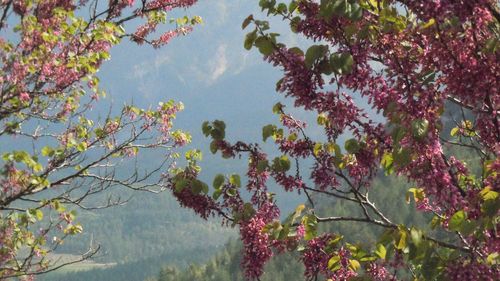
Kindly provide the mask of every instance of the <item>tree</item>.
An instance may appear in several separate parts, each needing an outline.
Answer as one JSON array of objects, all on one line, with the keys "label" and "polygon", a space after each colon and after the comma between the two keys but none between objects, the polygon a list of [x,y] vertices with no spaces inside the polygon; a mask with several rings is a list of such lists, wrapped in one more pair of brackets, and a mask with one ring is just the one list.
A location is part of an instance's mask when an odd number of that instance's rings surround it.
[{"label": "tree", "polygon": [[[0,169],[0,279],[43,273],[90,257],[96,253],[99,247],[91,244],[88,251],[75,261],[62,262],[52,261],[49,256],[68,236],[80,233],[83,227],[75,221],[75,208],[96,209],[122,204],[127,201],[112,195],[110,191],[119,187],[156,192],[165,190],[162,181],[175,155],[172,150],[189,142],[190,136],[182,131],[171,129],[177,112],[182,110],[182,104],[171,101],[160,103],[157,109],[143,110],[130,105],[124,107],[120,114],[98,118],[90,110],[105,93],[100,87],[97,73],[102,63],[110,58],[110,50],[127,38],[139,44],[146,43],[156,48],[165,45],[174,37],[190,32],[193,26],[202,21],[200,17],[171,19],[166,15],[169,10],[192,6],[197,0],[115,0],[105,1],[43,0],[11,0],[0,2],[0,86],[0,138],[2,158]],[[165,158],[156,168],[140,169],[133,164],[138,154],[151,150]],[[169,22],[174,23],[175,28],[158,33],[158,29]],[[127,173],[120,172],[118,168],[127,169]],[[134,21],[133,28],[127,23]]]},{"label": "tree", "polygon": [[[323,138],[315,139],[307,134],[306,124],[292,116],[283,104],[277,103],[272,110],[279,116],[280,125],[269,124],[262,129],[263,141],[272,138],[282,155],[271,160],[259,145],[242,141],[230,142],[225,136],[225,122],[218,120],[202,124],[203,133],[212,139],[210,149],[225,158],[248,157],[247,182],[243,185],[240,175],[215,175],[212,190],[198,178],[199,168],[196,159],[190,159],[186,168],[177,168],[168,180],[174,195],[186,207],[191,208],[203,217],[220,216],[229,224],[238,227],[243,244],[243,265],[248,279],[260,279],[266,262],[277,252],[299,250],[305,269],[305,279],[316,280],[320,277],[335,280],[359,278],[382,280],[412,277],[417,280],[496,280],[500,274],[498,266],[500,241],[497,231],[500,205],[499,190],[500,90],[500,15],[497,1],[329,0],[294,0],[287,4],[271,0],[260,0],[259,5],[268,15],[288,22],[292,32],[315,42],[305,49],[279,43],[279,34],[271,32],[269,22],[248,17],[242,27],[255,26],[243,42],[246,49],[256,47],[268,62],[284,71],[283,77],[277,84],[277,90],[293,101],[294,106],[316,114],[318,124],[323,130]],[[407,190],[407,200],[414,202],[417,209],[430,215],[429,227],[394,223],[392,217],[398,214],[384,213],[368,195],[392,192],[390,186],[372,186],[373,179],[384,174],[396,176],[406,180],[414,186]],[[369,224],[380,228],[383,234],[369,247],[345,242],[337,233],[318,233],[318,224],[338,222]],[[286,220],[280,220],[280,211],[267,188],[272,179],[286,191],[306,194],[309,203],[300,206]],[[318,194],[330,198],[332,203],[351,202],[360,212],[346,216],[333,213],[323,218],[314,211]],[[377,112],[377,116],[367,114],[369,106]]]}]

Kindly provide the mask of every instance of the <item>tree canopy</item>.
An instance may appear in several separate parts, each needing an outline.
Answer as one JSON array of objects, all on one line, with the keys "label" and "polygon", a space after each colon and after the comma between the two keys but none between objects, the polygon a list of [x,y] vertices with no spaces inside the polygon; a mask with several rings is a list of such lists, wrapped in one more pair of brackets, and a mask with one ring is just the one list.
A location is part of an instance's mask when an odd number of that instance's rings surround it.
[{"label": "tree canopy", "polygon": [[[500,19],[497,1],[454,1],[326,0],[318,1],[302,0],[279,3],[274,0],[261,0],[258,5],[271,17],[277,17],[289,23],[291,32],[315,42],[304,48],[284,45],[267,21],[248,16],[243,23],[242,28],[252,27],[244,42],[245,49],[256,48],[269,63],[283,71],[283,78],[277,82],[276,89],[294,102],[294,106],[317,114],[317,125],[323,128],[323,136],[316,139],[306,133],[306,123],[293,117],[281,102],[272,108],[279,118],[279,124],[266,125],[262,130],[263,142],[271,138],[283,155],[272,159],[256,144],[239,141],[231,143],[225,137],[225,122],[218,120],[202,124],[203,133],[213,140],[209,149],[225,158],[248,157],[247,182],[239,176],[219,174],[214,177],[212,194],[197,177],[196,162],[177,170],[170,186],[180,202],[203,216],[218,215],[239,229],[243,245],[243,265],[248,279],[259,279],[266,263],[277,251],[298,250],[305,268],[305,279],[314,280],[319,276],[335,280],[366,278],[377,280],[410,276],[420,280],[495,280],[498,276],[498,257],[499,163],[499,43]],[[436,235],[422,227],[393,221],[394,214],[384,212],[372,199],[371,193],[391,193],[391,186],[372,186],[374,177],[382,173],[396,175],[413,184],[407,191],[407,201],[414,201],[418,210],[432,215],[428,224],[442,235]],[[346,242],[335,232],[318,233],[318,224],[345,222],[373,224],[384,230],[376,242],[368,247]],[[268,192],[268,183],[273,179],[286,191],[307,194],[308,201],[282,222],[273,194]],[[355,202],[361,212],[356,214],[319,216],[315,208],[315,193],[332,197],[332,204],[342,201]],[[366,104],[378,113],[378,117],[368,114]]]},{"label": "tree canopy", "polygon": [[[183,207],[191,209],[202,218],[220,217],[225,224],[238,228],[243,247],[241,263],[248,280],[260,280],[266,264],[274,255],[288,251],[297,252],[307,280],[381,280],[411,278],[418,280],[498,280],[500,240],[498,236],[500,172],[500,64],[500,17],[498,0],[457,0],[293,0],[283,3],[273,0],[259,0],[259,6],[269,17],[287,22],[294,37],[305,39],[307,47],[284,44],[268,20],[251,15],[242,22],[242,29],[250,29],[243,43],[245,50],[257,49],[266,61],[283,72],[275,90],[294,103],[291,107],[278,102],[272,109],[278,120],[261,128],[262,140],[273,143],[281,155],[271,158],[260,144],[226,139],[226,124],[221,119],[202,123],[203,134],[211,140],[210,151],[225,158],[245,159],[249,165],[245,175],[218,173],[209,184],[200,178],[201,152],[194,149],[185,153],[186,166],[169,165],[176,154],[170,151],[190,141],[188,133],[172,129],[172,123],[182,104],[171,101],[160,104],[155,111],[126,106],[119,116],[96,120],[86,113],[102,94],[96,73],[104,60],[109,59],[109,50],[126,37],[137,43],[160,47],[176,36],[189,32],[202,19],[195,17],[167,18],[166,11],[192,6],[194,0],[91,1],[51,0],[1,1],[0,30],[8,32],[0,41],[1,59],[0,138],[18,138],[14,149],[2,152],[0,207],[0,277],[39,274],[56,268],[43,256],[55,250],[66,236],[80,233],[82,228],[66,206],[74,205],[88,210],[123,203],[112,196],[104,200],[104,205],[87,205],[96,194],[104,194],[112,185],[154,191],[169,189]],[[136,171],[122,177],[116,167],[126,167],[127,159],[146,149],[166,149],[165,162],[153,171]],[[391,195],[398,194],[387,177],[395,177],[409,185],[405,193],[406,201],[425,215],[413,220],[400,220]],[[269,186],[274,181],[286,192],[306,195],[307,201],[284,219]],[[322,225],[367,224],[376,229],[368,241],[353,241],[336,228]],[[292,115],[295,108],[315,114],[317,124],[310,125]],[[177,26],[159,35],[156,30],[167,21]],[[307,126],[319,126],[322,136],[308,134]],[[327,208],[328,204],[351,204],[349,208]],[[129,21],[140,22],[139,26],[127,31]],[[92,255],[97,249],[91,247],[82,259]]]},{"label": "tree canopy", "polygon": [[[156,48],[167,44],[173,37],[190,32],[195,24],[202,22],[200,17],[172,18],[166,15],[170,10],[190,7],[196,0],[143,0],[82,1],[64,0],[11,0],[0,2],[0,136],[2,160],[0,168],[0,279],[48,272],[64,265],[51,260],[48,255],[57,249],[66,237],[80,233],[83,227],[75,219],[74,207],[90,210],[123,204],[126,200],[111,195],[108,191],[119,187],[156,192],[164,190],[163,175],[173,162],[172,148],[186,144],[191,138],[186,132],[172,129],[175,114],[183,108],[183,104],[170,101],[160,103],[157,108],[145,110],[127,104],[116,116],[111,113],[100,119],[90,110],[105,93],[99,86],[98,71],[104,62],[110,58],[110,50],[127,37],[138,44],[146,43]],[[144,150],[154,150],[165,158],[161,164],[148,170],[128,165]],[[99,247],[91,244],[89,248],[76,262],[90,257],[96,253]],[[120,169],[128,169],[127,173],[120,173]],[[133,20],[134,26],[128,25]]]}]

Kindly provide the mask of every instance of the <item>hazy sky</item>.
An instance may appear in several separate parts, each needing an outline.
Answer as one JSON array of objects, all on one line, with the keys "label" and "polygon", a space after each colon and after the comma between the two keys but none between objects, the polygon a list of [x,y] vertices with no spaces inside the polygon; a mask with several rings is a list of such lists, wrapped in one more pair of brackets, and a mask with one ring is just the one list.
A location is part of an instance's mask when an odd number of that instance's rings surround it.
[{"label": "hazy sky", "polygon": [[243,47],[243,40],[245,32],[241,30],[241,22],[257,5],[257,1],[246,1],[228,0],[206,1],[201,0],[194,8],[184,11],[189,15],[201,15],[205,24],[196,27],[192,34],[174,39],[170,44],[159,50],[146,46],[138,47],[128,42],[113,50],[111,60],[105,64],[101,71],[102,85],[110,93],[113,100],[119,102],[134,100],[136,104],[143,106],[154,105],[163,100],[174,99],[185,103],[186,109],[180,116],[177,123],[180,127],[196,125],[198,132],[202,121],[216,118],[245,120],[254,119],[255,113],[264,110],[270,113],[277,96],[274,92],[274,86],[279,77],[279,72],[263,61],[261,56],[255,50],[248,52]]},{"label": "hazy sky", "polygon": [[[175,126],[189,131],[193,137],[193,147],[202,149],[204,153],[203,176],[210,183],[216,173],[242,173],[247,162],[239,160],[224,160],[218,155],[213,157],[208,149],[210,141],[201,134],[202,121],[220,119],[227,122],[226,136],[234,140],[249,140],[253,142],[262,141],[262,127],[268,123],[278,123],[278,117],[272,114],[272,107],[281,97],[275,91],[275,84],[280,78],[281,72],[265,62],[256,49],[248,51],[243,48],[244,35],[252,29],[241,31],[241,23],[250,14],[265,19],[259,12],[258,1],[226,0],[201,0],[195,7],[177,14],[185,13],[191,16],[198,15],[203,18],[204,24],[196,27],[193,32],[184,37],[175,38],[166,46],[160,49],[154,49],[149,46],[138,47],[128,41],[112,50],[112,59],[105,63],[100,72],[101,85],[109,94],[107,101],[112,101],[116,110],[125,102],[129,103],[133,100],[136,105],[143,107],[156,106],[159,101],[172,99],[184,102],[185,110],[178,115]],[[277,21],[276,29],[285,31],[283,24]],[[283,39],[290,43],[294,39],[289,35]],[[295,198],[294,202],[302,202],[302,198]],[[103,103],[102,108],[108,107]]]},{"label": "hazy sky", "polygon": [[[171,43],[160,49],[154,49],[149,46],[138,46],[129,42],[125,42],[113,50],[111,60],[105,64],[100,73],[101,85],[111,95],[107,100],[119,105],[133,100],[136,105],[143,107],[156,106],[158,102],[172,99],[184,102],[185,110],[179,114],[175,123],[176,127],[189,131],[193,137],[192,148],[201,148],[204,154],[202,178],[210,183],[216,173],[243,173],[247,162],[240,160],[224,160],[218,155],[213,157],[208,149],[210,140],[201,135],[201,124],[206,120],[220,119],[227,122],[226,134],[230,140],[262,141],[262,127],[270,123],[278,124],[278,117],[272,114],[272,106],[279,101],[286,104],[291,104],[275,91],[275,86],[282,74],[280,70],[265,62],[256,48],[248,51],[243,48],[244,35],[254,27],[250,26],[245,31],[241,31],[241,23],[251,13],[258,19],[267,19],[258,7],[258,1],[238,0],[200,0],[196,6],[188,10],[177,11],[175,15],[201,16],[205,24],[195,27],[193,32],[184,37],[175,38]],[[307,42],[291,32],[288,26],[276,17],[271,23],[271,31],[280,33],[279,41],[291,46],[305,47]],[[310,136],[321,139],[322,131],[316,124],[316,115],[288,107],[288,111],[300,119],[309,121],[307,131]],[[271,143],[264,146],[270,155],[276,156],[276,150]],[[310,171],[306,167],[303,171],[306,180]],[[304,199],[296,198],[292,202],[297,203]]]}]

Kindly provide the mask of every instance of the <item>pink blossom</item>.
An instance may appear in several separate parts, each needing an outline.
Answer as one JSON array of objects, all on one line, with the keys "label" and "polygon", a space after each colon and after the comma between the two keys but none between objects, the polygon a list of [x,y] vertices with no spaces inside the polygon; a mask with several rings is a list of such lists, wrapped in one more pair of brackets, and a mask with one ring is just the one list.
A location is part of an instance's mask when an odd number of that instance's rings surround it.
[{"label": "pink blossom", "polygon": [[31,99],[29,94],[25,92],[22,92],[20,95],[20,100],[24,102],[27,102],[31,100],[29,99]]},{"label": "pink blossom", "polygon": [[262,205],[254,216],[249,220],[241,223],[240,228],[240,233],[243,243],[243,256],[242,265],[245,270],[245,276],[249,279],[258,279],[263,273],[263,268],[266,263],[273,255],[273,253],[270,247],[272,241],[268,234],[263,232],[263,229],[266,224],[279,217],[279,212],[276,206],[271,203],[267,202]]}]

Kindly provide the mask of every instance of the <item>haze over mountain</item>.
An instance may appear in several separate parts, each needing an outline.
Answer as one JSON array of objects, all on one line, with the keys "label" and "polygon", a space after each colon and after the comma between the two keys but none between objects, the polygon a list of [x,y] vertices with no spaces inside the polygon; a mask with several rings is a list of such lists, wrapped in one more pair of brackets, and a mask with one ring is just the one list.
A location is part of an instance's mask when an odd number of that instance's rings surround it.
[{"label": "haze over mountain", "polygon": [[[186,36],[177,38],[164,48],[156,49],[147,46],[139,47],[129,41],[113,49],[111,60],[105,63],[100,72],[101,86],[108,94],[93,111],[95,115],[105,116],[110,110],[116,113],[123,103],[132,103],[139,107],[156,107],[158,102],[172,99],[184,102],[185,110],[179,114],[174,126],[192,133],[193,141],[189,147],[203,150],[202,177],[209,183],[216,173],[244,173],[245,161],[225,160],[209,152],[209,141],[201,133],[201,124],[206,120],[220,119],[226,121],[229,140],[244,139],[253,142],[262,141],[261,126],[278,121],[270,110],[280,97],[275,92],[275,84],[281,73],[264,61],[258,52],[248,52],[243,47],[245,32],[241,30],[241,21],[251,13],[258,14],[255,3],[248,1],[201,1],[192,9],[185,11],[188,15],[201,15],[205,23]],[[138,280],[156,274],[161,265],[172,264],[182,267],[192,262],[201,262],[217,252],[217,248],[223,245],[234,230],[221,228],[219,221],[203,222],[188,210],[180,209],[169,192],[156,195],[139,193],[132,198],[129,204],[109,210],[79,213],[79,219],[85,227],[83,239],[68,242],[62,250],[69,253],[83,251],[91,239],[102,245],[103,251],[97,262],[119,264],[114,267],[102,270],[81,271],[68,276],[57,274],[47,276],[46,280],[73,280],[78,277],[84,280],[100,280],[111,275],[121,280]],[[138,162],[141,168],[153,167],[163,160],[163,155],[143,155]],[[289,211],[304,200],[294,195],[280,196],[279,203]],[[269,152],[273,152],[272,145],[267,145]],[[116,171],[123,174],[128,171]]]}]

